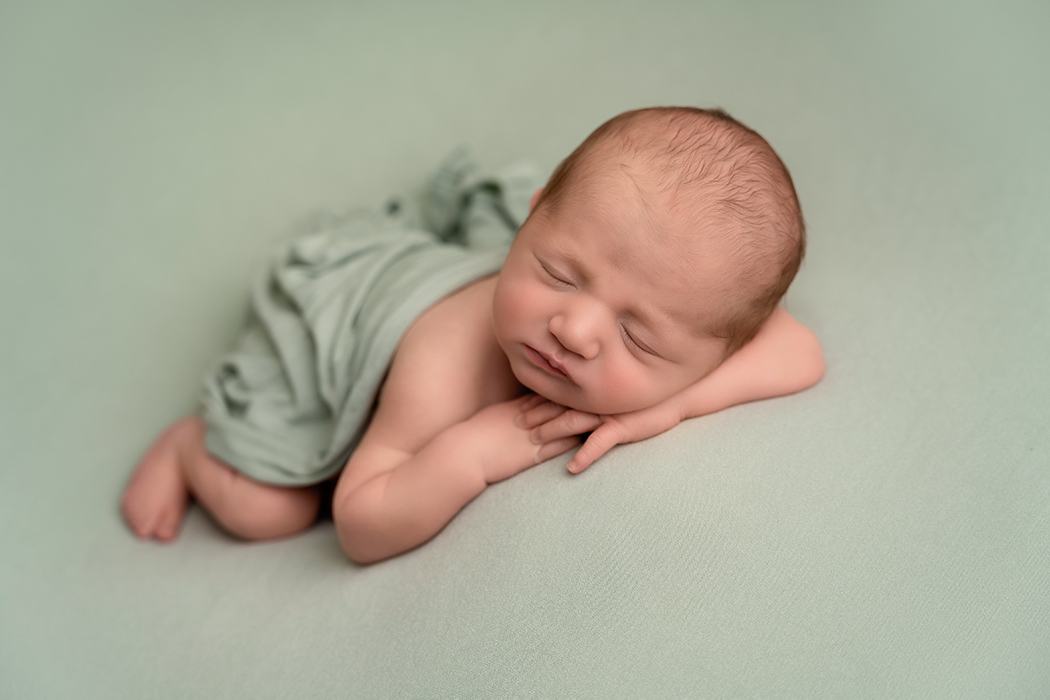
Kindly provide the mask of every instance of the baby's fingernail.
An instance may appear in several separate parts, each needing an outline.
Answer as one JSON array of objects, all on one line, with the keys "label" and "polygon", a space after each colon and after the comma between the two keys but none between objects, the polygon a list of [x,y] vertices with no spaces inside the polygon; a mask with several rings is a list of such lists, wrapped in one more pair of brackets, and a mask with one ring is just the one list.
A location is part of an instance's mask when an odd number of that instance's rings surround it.
[{"label": "baby's fingernail", "polygon": [[575,459],[573,459],[568,462],[567,468],[570,473],[576,473],[578,465]]},{"label": "baby's fingernail", "polygon": [[525,419],[523,413],[520,413],[514,417],[513,422],[515,426],[520,427],[525,427]]},{"label": "baby's fingernail", "polygon": [[535,444],[544,444],[539,434],[539,429],[534,430],[530,431],[529,436],[530,441]]}]

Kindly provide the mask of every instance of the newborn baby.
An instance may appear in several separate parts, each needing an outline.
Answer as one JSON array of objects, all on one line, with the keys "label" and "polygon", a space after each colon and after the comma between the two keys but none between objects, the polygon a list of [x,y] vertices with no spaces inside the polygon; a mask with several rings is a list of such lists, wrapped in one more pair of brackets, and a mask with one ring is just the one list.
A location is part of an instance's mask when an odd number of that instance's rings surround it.
[{"label": "newborn baby", "polygon": [[[655,108],[622,113],[597,129],[558,167],[545,187],[533,194],[530,213],[517,233],[500,271],[463,285],[427,308],[399,339],[363,434],[335,475],[321,474],[318,483],[336,479],[331,509],[340,542],[350,559],[364,563],[391,557],[429,540],[488,486],[582,444],[567,466],[576,474],[615,445],[656,436],[682,421],[744,402],[796,392],[818,382],[825,368],[818,341],[778,305],[798,269],[805,249],[804,222],[789,172],[764,138],[717,109]],[[204,416],[178,420],[159,437],[137,467],[123,495],[122,512],[131,529],[141,538],[174,540],[191,496],[230,533],[248,539],[281,538],[305,529],[317,520],[324,484],[269,483],[238,468],[239,455],[210,453],[206,433],[219,445],[222,431],[239,429]],[[270,439],[280,439],[281,426],[269,426]]]}]

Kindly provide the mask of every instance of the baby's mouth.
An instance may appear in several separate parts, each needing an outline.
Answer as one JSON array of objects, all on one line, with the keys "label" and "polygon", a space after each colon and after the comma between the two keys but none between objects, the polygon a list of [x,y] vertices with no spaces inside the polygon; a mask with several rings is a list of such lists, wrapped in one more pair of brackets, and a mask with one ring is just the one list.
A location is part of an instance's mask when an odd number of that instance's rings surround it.
[{"label": "baby's mouth", "polygon": [[526,355],[531,362],[538,367],[553,375],[567,380],[572,383],[575,383],[566,369],[552,358],[537,350],[529,345],[525,345]]}]

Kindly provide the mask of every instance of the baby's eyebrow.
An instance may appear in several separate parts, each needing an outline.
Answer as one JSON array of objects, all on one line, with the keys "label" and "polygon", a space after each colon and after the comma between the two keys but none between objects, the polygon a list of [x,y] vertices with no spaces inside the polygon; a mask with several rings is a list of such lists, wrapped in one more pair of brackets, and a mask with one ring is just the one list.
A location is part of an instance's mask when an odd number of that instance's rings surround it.
[{"label": "baby's eyebrow", "polygon": [[533,252],[537,260],[545,266],[549,265],[555,268],[555,271],[568,275],[584,282],[590,279],[590,268],[584,259],[573,251],[565,248],[552,246],[537,249]]},{"label": "baby's eyebrow", "polygon": [[570,265],[584,277],[587,278],[588,267],[583,258],[570,249],[560,248],[552,252],[552,255],[559,257],[566,264]]}]

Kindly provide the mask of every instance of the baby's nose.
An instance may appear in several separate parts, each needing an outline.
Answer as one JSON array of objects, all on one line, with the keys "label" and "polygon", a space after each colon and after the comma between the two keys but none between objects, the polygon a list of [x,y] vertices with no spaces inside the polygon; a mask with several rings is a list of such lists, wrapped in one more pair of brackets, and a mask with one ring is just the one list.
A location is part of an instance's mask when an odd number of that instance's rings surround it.
[{"label": "baby's nose", "polygon": [[551,318],[549,325],[549,330],[566,350],[585,359],[592,359],[597,356],[600,346],[596,320],[592,315],[577,313],[573,314],[559,314]]}]

